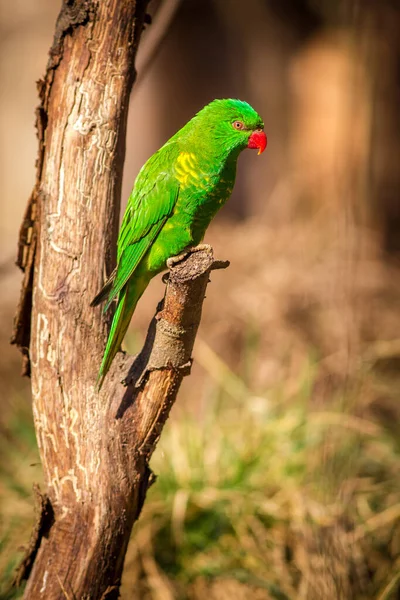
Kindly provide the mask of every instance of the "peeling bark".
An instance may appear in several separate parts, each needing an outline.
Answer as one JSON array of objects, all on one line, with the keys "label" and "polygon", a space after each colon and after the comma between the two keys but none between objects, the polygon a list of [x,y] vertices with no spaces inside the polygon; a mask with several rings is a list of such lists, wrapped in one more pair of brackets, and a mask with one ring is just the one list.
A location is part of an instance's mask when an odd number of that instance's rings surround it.
[{"label": "peeling bark", "polygon": [[49,59],[46,71],[45,79],[37,82],[40,104],[36,111],[36,126],[39,143],[38,154],[36,162],[36,182],[29,200],[19,232],[18,251],[16,264],[24,271],[24,276],[18,308],[14,321],[14,327],[11,342],[19,347],[23,355],[22,375],[30,376],[29,346],[30,342],[34,263],[35,259],[39,218],[38,212],[41,199],[41,181],[43,164],[45,156],[45,137],[49,114],[51,110],[50,99],[55,70],[62,59],[64,50],[63,41],[67,34],[72,35],[75,28],[89,24],[95,15],[95,3],[88,0],[73,2],[69,0],[64,0],[57,22],[53,43],[49,53]]},{"label": "peeling bark", "polygon": [[47,495],[42,494],[38,485],[34,485],[33,489],[35,497],[35,503],[36,521],[32,532],[30,541],[24,557],[18,568],[11,586],[19,587],[24,580],[28,579],[35,559],[43,537],[47,535],[54,521],[54,517],[51,504]]}]

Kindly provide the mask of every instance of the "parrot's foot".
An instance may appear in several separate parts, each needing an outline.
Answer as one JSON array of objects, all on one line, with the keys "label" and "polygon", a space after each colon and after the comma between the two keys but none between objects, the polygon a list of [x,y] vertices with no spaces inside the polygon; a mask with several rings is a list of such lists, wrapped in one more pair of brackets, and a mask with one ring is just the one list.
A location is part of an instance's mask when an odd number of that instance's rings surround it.
[{"label": "parrot's foot", "polygon": [[198,245],[190,248],[190,252],[207,251],[211,251],[212,249],[211,245],[207,244],[200,244]]},{"label": "parrot's foot", "polygon": [[189,252],[184,252],[179,255],[171,257],[168,260],[167,258],[166,264],[168,268],[169,269],[170,269],[175,265],[179,263],[185,259],[189,254]]},{"label": "parrot's foot", "polygon": [[211,251],[212,247],[208,244],[200,244],[194,247],[190,247],[182,253],[176,256],[170,257],[166,262],[168,268],[171,269],[175,265],[179,263],[186,258],[189,254],[193,252],[206,251]]}]

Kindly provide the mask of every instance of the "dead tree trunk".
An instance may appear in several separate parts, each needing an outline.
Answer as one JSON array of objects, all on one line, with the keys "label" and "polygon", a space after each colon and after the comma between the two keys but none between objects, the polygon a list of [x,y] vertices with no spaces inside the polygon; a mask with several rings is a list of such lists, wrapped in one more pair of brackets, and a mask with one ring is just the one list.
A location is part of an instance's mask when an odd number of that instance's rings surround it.
[{"label": "dead tree trunk", "polygon": [[21,231],[19,263],[26,273],[13,339],[25,352],[25,371],[31,370],[34,420],[47,488],[45,496],[40,496],[40,515],[29,552],[19,574],[19,580],[29,576],[24,598],[49,600],[117,598],[126,548],[132,527],[139,514],[152,477],[148,463],[184,374],[189,371],[191,351],[199,322],[209,271],[216,266],[209,250],[195,253],[171,270],[163,311],[152,322],[144,349],[132,367],[128,388],[120,384],[132,362],[120,352],[99,395],[95,390],[95,381],[105,343],[108,323],[100,308],[93,309],[88,305],[103,281],[103,271],[109,271],[116,239],[128,101],[134,70],[134,58],[145,16],[146,0],[64,0],[44,81],[39,84],[41,103],[38,113],[39,152],[36,182]]}]

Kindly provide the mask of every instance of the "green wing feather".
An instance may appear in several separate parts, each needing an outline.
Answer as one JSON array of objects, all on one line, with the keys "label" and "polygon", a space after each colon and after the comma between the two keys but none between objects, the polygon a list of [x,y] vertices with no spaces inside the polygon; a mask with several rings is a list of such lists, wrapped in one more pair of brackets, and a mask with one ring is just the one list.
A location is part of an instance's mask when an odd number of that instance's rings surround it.
[{"label": "green wing feather", "polygon": [[[135,186],[129,199],[119,233],[117,251],[117,262],[119,264],[123,254],[127,247],[139,241],[148,234],[157,223],[167,217],[171,214],[176,201],[179,188],[178,181],[167,172],[161,172],[155,180],[152,180],[147,168],[146,170],[139,173]],[[151,158],[145,166],[151,170]]]},{"label": "green wing feather", "polygon": [[164,146],[164,152],[160,151],[153,155],[139,173],[125,212],[118,239],[117,256],[117,267],[91,305],[97,305],[108,295],[104,311],[107,310],[112,302],[118,295],[134,273],[143,258],[155,240],[158,234],[168,218],[172,213],[179,194],[179,183],[170,173],[164,170],[154,177],[154,173],[162,160],[171,158],[170,153]]},{"label": "green wing feather", "polygon": [[150,228],[149,232],[137,241],[127,246],[123,252],[115,276],[104,310],[106,311],[128,281],[131,277],[142,259],[154,241],[160,230],[169,216],[166,216],[156,223]]}]

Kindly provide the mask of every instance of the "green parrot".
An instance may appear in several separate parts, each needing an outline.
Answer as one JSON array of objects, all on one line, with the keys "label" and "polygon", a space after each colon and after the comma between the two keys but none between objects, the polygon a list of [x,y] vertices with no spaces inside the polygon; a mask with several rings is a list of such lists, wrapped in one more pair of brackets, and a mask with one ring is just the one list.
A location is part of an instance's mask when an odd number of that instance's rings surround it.
[{"label": "green parrot", "polygon": [[234,99],[217,99],[207,105],[157,151],[152,155],[139,172],[129,199],[119,233],[117,251],[117,266],[91,305],[96,306],[106,299],[105,312],[116,298],[117,304],[97,381],[97,388],[100,388],[114,358],[121,345],[137,303],[152,278],[166,268],[168,259],[200,243],[211,220],[231,195],[235,180],[237,159],[244,148],[258,149],[260,154],[265,150],[267,143],[263,120],[248,103]]}]

